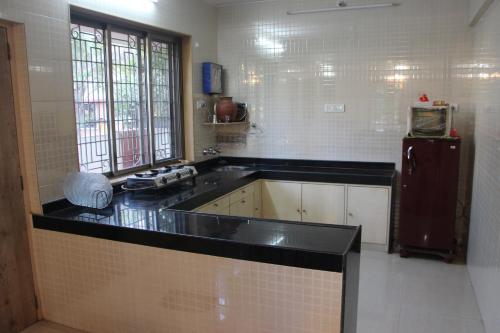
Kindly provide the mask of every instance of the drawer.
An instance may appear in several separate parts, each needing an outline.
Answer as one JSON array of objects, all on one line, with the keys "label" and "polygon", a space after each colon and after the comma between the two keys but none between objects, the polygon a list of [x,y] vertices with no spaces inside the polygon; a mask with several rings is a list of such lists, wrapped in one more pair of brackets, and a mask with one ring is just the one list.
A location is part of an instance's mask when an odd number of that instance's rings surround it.
[{"label": "drawer", "polygon": [[200,207],[196,209],[197,212],[204,213],[215,213],[219,210],[226,207],[229,207],[229,196],[224,196]]},{"label": "drawer", "polygon": [[238,202],[245,198],[249,196],[253,196],[254,190],[254,184],[250,184],[231,193],[229,197],[230,197],[229,202],[230,204]]}]

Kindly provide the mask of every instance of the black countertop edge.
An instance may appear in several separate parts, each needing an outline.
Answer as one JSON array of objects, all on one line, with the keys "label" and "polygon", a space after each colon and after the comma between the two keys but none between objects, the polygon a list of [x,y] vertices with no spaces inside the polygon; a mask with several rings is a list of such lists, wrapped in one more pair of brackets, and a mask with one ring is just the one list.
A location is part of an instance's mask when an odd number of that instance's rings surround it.
[{"label": "black countertop edge", "polygon": [[[209,238],[180,234],[159,232],[77,221],[69,221],[60,218],[38,215],[33,215],[33,228],[97,238],[179,251],[250,261],[294,267],[342,273],[345,267],[344,258],[351,249],[347,248],[343,253],[331,253],[284,247],[249,244],[227,240]],[[361,232],[361,227],[354,227],[356,234],[349,246],[352,247],[356,245],[356,240]]]},{"label": "black countertop edge", "polygon": [[351,169],[380,170],[384,170],[391,171],[395,170],[396,163],[390,162],[374,162],[352,161],[313,160],[299,159],[288,159],[266,158],[243,157],[221,156],[220,157],[204,161],[196,164],[203,165],[212,165],[221,161],[225,161],[231,164],[247,164],[277,166],[304,167],[309,167]]}]

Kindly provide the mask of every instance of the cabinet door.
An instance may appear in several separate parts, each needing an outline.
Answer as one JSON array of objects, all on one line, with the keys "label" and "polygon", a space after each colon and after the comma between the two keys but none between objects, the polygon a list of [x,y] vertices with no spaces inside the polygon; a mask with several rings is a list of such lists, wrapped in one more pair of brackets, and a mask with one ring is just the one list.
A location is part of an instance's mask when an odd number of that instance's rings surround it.
[{"label": "cabinet door", "polygon": [[307,222],[313,222],[331,224],[345,224],[345,185],[315,184],[302,184],[302,221]]},{"label": "cabinet door", "polygon": [[196,209],[195,211],[199,213],[216,214],[225,215],[229,215],[229,197],[225,196]]},{"label": "cabinet door", "polygon": [[254,185],[254,214],[253,216],[258,218],[262,217],[262,186],[261,188],[262,183],[261,181],[257,181]]},{"label": "cabinet door", "polygon": [[238,201],[230,204],[230,215],[232,216],[249,217],[249,218],[254,217],[254,200],[253,193],[252,195],[242,198]]},{"label": "cabinet door", "polygon": [[362,242],[378,244],[387,244],[389,219],[389,204],[390,192],[388,188],[355,186],[348,186],[347,209],[347,225],[362,225]]},{"label": "cabinet door", "polygon": [[274,181],[264,181],[262,184],[262,218],[296,221],[301,221],[301,184],[297,183]]}]

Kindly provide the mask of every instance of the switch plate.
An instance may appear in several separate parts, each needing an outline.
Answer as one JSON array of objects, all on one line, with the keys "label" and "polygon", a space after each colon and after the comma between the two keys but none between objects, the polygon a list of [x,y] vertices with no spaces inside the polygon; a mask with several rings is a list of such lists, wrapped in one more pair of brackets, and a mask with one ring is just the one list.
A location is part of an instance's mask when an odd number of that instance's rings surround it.
[{"label": "switch plate", "polygon": [[344,113],[345,111],[345,104],[324,104],[324,112],[327,113]]}]

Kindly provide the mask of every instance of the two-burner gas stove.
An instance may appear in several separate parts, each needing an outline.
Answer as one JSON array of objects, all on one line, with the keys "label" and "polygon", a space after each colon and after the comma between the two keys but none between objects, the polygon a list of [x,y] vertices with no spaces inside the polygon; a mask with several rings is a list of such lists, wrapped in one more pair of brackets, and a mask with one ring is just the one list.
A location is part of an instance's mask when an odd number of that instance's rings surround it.
[{"label": "two-burner gas stove", "polygon": [[184,181],[190,179],[194,181],[194,177],[198,175],[197,169],[193,166],[175,165],[177,166],[169,166],[138,173],[128,177],[126,183],[123,187],[126,190],[136,191],[140,190],[161,189]]}]

